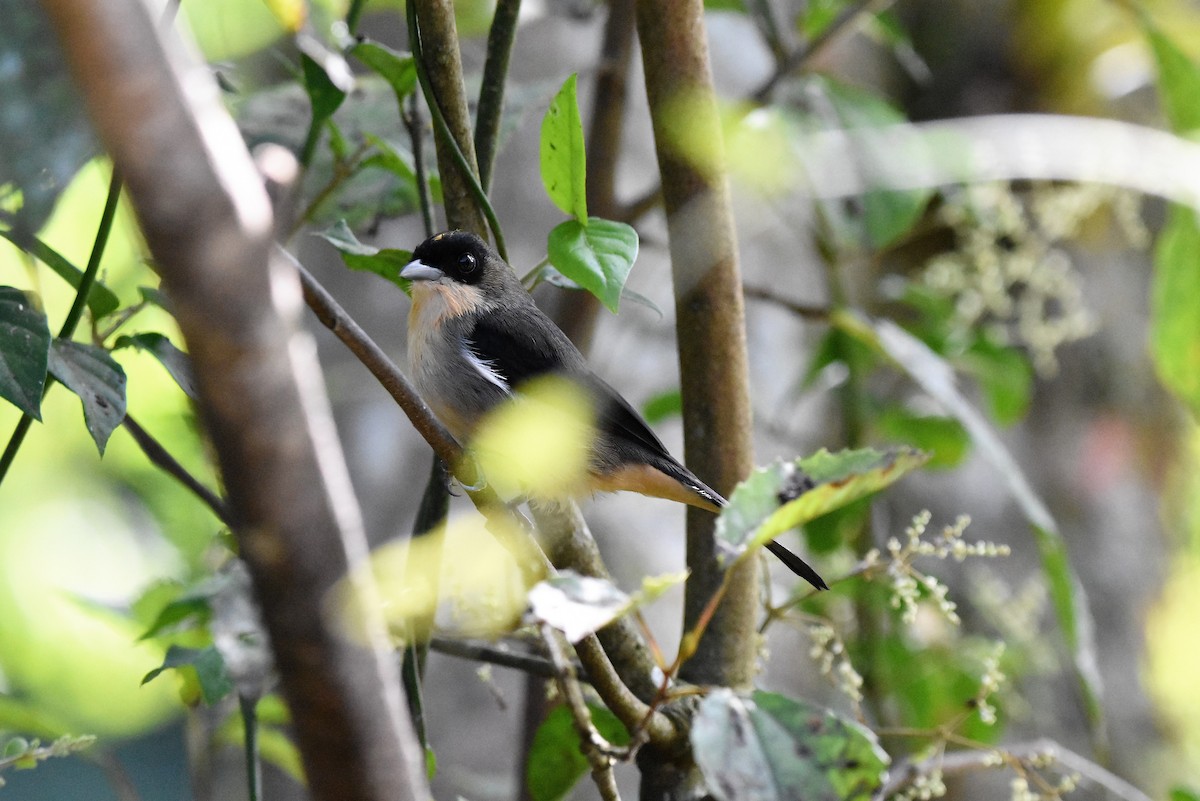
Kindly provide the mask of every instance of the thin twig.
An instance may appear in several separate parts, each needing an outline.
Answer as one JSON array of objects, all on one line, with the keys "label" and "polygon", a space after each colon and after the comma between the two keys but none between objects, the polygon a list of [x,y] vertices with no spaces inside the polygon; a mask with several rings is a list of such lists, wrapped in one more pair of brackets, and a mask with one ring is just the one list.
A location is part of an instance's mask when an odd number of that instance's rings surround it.
[{"label": "thin twig", "polygon": [[765,103],[778,84],[789,75],[805,66],[829,45],[850,30],[864,14],[878,14],[894,3],[896,0],[858,0],[844,8],[839,14],[817,37],[782,60],[768,80],[753,93],[753,98],[760,103]]},{"label": "thin twig", "polygon": [[612,768],[614,757],[620,750],[607,741],[594,726],[579,683],[575,676],[573,668],[565,653],[562,635],[547,624],[542,624],[541,633],[556,673],[555,678],[561,694],[570,712],[581,741],[581,748],[590,766],[593,779],[604,801],[619,801],[619,794]]},{"label": "thin twig", "polygon": [[765,301],[781,307],[790,311],[805,319],[827,321],[832,313],[832,308],[825,305],[805,304],[790,300],[781,296],[771,289],[749,285],[743,285],[743,295],[748,298]]},{"label": "thin twig", "polygon": [[445,144],[449,154],[480,210],[486,219],[494,240],[497,252],[507,262],[506,244],[496,214],[475,172],[450,128],[436,95],[424,61],[421,32],[417,19],[416,2],[409,2],[406,9],[408,20],[411,46],[418,79],[431,114],[435,130]]},{"label": "thin twig", "polygon": [[476,126],[474,139],[480,184],[485,191],[490,189],[492,175],[498,143],[498,136],[510,57],[515,38],[521,0],[498,0],[489,32],[486,55],[476,116]]},{"label": "thin twig", "polygon": [[193,476],[150,434],[131,416],[127,413],[122,424],[150,461],[176,479],[211,509],[216,517],[226,524],[232,526],[232,521],[225,502]]},{"label": "thin twig", "polygon": [[[527,653],[519,653],[511,650],[505,641],[494,643],[479,640],[452,638],[435,635],[429,639],[429,649],[451,656],[500,666],[518,670],[537,677],[552,679],[556,677],[557,673],[553,663],[545,657]],[[575,664],[574,668],[578,675],[583,669],[582,664]],[[580,676],[581,680],[588,681],[587,676]]]},{"label": "thin twig", "polygon": [[914,762],[906,761],[892,770],[888,781],[877,796],[887,798],[909,786],[919,777],[940,769],[943,776],[995,769],[1005,764],[997,764],[995,758],[996,752],[1024,761],[1043,755],[1048,755],[1064,768],[1080,775],[1125,801],[1151,801],[1150,796],[1105,768],[1051,739],[1043,738],[1028,743],[967,751],[958,751]]},{"label": "thin twig", "polygon": [[409,94],[407,108],[402,115],[403,122],[409,134],[414,162],[414,171],[418,196],[418,203],[421,214],[425,236],[430,237],[435,233],[432,203],[424,154],[424,125],[420,112],[420,106],[416,93]]}]

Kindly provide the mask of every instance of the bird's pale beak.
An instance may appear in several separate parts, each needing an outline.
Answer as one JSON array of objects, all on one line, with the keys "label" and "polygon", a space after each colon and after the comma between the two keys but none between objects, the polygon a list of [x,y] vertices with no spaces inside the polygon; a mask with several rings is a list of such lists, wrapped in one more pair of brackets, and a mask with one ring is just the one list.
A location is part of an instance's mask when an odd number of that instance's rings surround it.
[{"label": "bird's pale beak", "polygon": [[413,260],[406,265],[400,272],[400,277],[412,281],[434,281],[444,277],[445,273],[439,269],[428,265],[418,260]]}]

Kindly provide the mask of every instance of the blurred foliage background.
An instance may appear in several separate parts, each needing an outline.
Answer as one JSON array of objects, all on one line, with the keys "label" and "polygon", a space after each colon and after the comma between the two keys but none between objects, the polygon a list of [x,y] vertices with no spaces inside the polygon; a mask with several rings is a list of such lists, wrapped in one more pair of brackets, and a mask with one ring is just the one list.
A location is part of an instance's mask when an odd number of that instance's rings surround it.
[{"label": "blurred foliage background", "polygon": [[[1086,186],[1026,182],[893,196],[883,212],[864,201],[820,199],[785,181],[740,104],[773,73],[772,45],[814,40],[843,13],[859,14],[780,94],[818,97],[824,114],[879,124],[1027,111],[1091,115],[1191,133],[1200,95],[1188,99],[1187,59],[1200,58],[1200,8],[1183,0],[1136,3],[1095,0],[947,0],[760,2],[713,3],[709,18],[714,71],[730,110],[729,138],[747,286],[759,462],[846,445],[903,441],[934,452],[932,468],[877,503],[869,543],[880,547],[922,509],[932,510],[935,529],[969,513],[974,536],[1012,546],[1008,560],[941,562],[930,569],[960,602],[961,631],[921,604],[908,629],[850,644],[850,653],[890,719],[929,728],[957,713],[976,690],[985,640],[1005,639],[1011,684],[999,701],[1005,741],[1050,737],[1084,754],[1101,740],[1110,768],[1156,798],[1192,798],[1200,785],[1200,629],[1200,435],[1195,426],[1197,398],[1165,391],[1149,355],[1150,318],[1171,302],[1200,301],[1194,276],[1165,293],[1152,283],[1157,241],[1160,276],[1170,213],[1164,201]],[[96,735],[98,743],[72,757],[5,774],[0,798],[235,798],[242,785],[230,703],[203,705],[203,676],[181,672],[141,684],[171,645],[205,648],[204,632],[164,630],[140,640],[168,601],[178,601],[214,574],[223,546],[221,521],[145,457],[123,429],[114,433],[102,457],[81,424],[78,397],[56,386],[0,490],[0,732],[48,741],[64,733]],[[958,421],[903,382],[880,357],[822,318],[832,304],[887,313],[977,381],[970,391],[1059,523],[1093,629],[1084,633],[1106,723],[1103,738],[1083,710],[1029,528]],[[548,229],[560,219],[538,180],[538,124],[563,77],[577,71],[585,110],[595,75],[606,8],[600,4],[525,0],[493,193],[519,273],[540,262]],[[348,12],[344,2],[183,1],[181,21],[218,74],[248,139],[303,144],[309,111],[296,80],[295,27],[318,38]],[[440,797],[510,798],[519,791],[522,676],[433,654],[426,701]],[[427,451],[389,400],[331,336],[316,329],[330,393],[372,539],[380,544],[410,529],[428,465]],[[637,404],[660,399],[655,422],[673,451],[679,452],[671,315],[629,302],[599,320],[592,357],[595,368]],[[53,190],[24,197],[29,230],[75,265],[87,264],[110,175],[82,133],[42,143],[61,163]],[[597,499],[589,513],[621,586],[679,568],[682,510],[643,499]],[[112,353],[128,377],[128,412],[203,483],[218,486],[189,401],[151,353],[123,347]],[[333,247],[306,229],[292,247],[374,337],[402,361],[407,301],[375,276],[346,270]],[[346,218],[362,239],[382,248],[410,248],[423,238],[410,186],[376,176],[356,182],[312,216],[315,230]],[[815,633],[804,625],[777,630],[763,684],[845,707],[846,699],[808,659]],[[122,205],[99,274],[125,308],[156,284],[130,212]],[[635,79],[616,171],[618,195],[633,200],[653,190],[654,163],[642,86]],[[0,283],[30,291],[56,328],[75,294],[70,287],[11,243],[0,240]],[[654,211],[638,220],[643,252],[628,285],[660,310],[671,308],[664,220]],[[349,141],[365,130],[392,141],[403,136],[388,88],[366,77],[340,124]],[[809,526],[805,542],[835,576],[854,565],[841,532],[862,524],[849,513]],[[456,3],[467,71],[477,79],[492,7],[484,0]],[[79,129],[77,102],[45,111],[45,97],[5,84],[4,118],[40,106],[46,131]],[[285,738],[268,738],[268,798],[303,797]],[[396,48],[406,47],[400,3],[369,2],[362,31]],[[19,1],[5,0],[0,50],[29,52],[36,27]],[[949,782],[954,798],[1005,797],[1009,779],[983,774]],[[147,302],[121,332],[160,332],[182,347],[169,313]],[[678,625],[679,592],[669,592],[646,616],[668,646]],[[3,139],[0,187],[24,180],[16,165],[35,145]],[[844,624],[859,601],[850,590],[826,602],[820,613]],[[318,189],[337,165],[323,148],[307,180]],[[1023,274],[998,265],[1024,249],[1035,255]],[[0,437],[17,425],[19,410],[0,402]],[[1175,246],[1200,275],[1187,232]],[[968,735],[991,743],[1000,733],[974,724]],[[286,723],[285,711],[266,710],[268,726]],[[0,190],[0,208],[14,213],[18,201]],[[560,290],[542,286],[538,297],[553,305]],[[1078,797],[1107,797],[1103,789],[1084,787]]]}]

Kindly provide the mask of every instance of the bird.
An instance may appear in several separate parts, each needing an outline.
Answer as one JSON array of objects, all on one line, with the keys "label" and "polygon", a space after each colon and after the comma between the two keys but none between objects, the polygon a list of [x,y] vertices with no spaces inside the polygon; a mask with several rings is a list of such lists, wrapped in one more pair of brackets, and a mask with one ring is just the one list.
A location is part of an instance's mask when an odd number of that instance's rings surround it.
[{"label": "bird", "polygon": [[[595,414],[595,429],[588,455],[588,492],[630,491],[683,503],[718,514],[727,501],[673,457],[637,411],[614,389],[590,370],[584,357],[560,328],[539,309],[511,267],[479,235],[457,229],[436,234],[421,242],[399,274],[410,283],[412,305],[408,325],[408,357],[415,387],[437,416],[460,441],[469,441],[481,419],[532,381],[549,375],[565,378],[583,391]],[[819,589],[829,589],[819,574],[800,557],[773,540],[765,546],[791,571]]]}]

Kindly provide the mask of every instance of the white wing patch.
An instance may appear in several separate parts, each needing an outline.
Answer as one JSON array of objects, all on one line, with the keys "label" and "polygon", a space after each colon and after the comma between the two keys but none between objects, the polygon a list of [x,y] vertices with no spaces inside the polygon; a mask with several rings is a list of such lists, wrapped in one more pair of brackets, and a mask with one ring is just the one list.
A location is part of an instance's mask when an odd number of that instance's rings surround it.
[{"label": "white wing patch", "polygon": [[465,342],[463,348],[463,353],[467,361],[483,378],[501,389],[507,394],[511,391],[511,387],[500,372],[496,368],[494,362],[480,357],[473,349],[470,342]]}]

